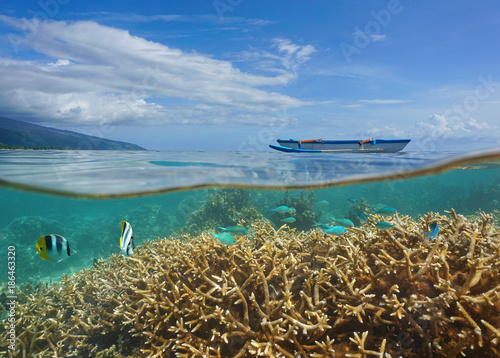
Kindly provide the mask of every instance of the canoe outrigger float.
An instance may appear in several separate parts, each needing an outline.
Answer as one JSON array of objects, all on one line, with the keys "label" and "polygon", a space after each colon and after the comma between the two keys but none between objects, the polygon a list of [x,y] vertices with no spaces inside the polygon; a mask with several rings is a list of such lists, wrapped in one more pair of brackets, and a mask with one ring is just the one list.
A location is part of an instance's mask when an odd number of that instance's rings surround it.
[{"label": "canoe outrigger float", "polygon": [[278,139],[277,141],[280,145],[269,145],[270,148],[280,151],[287,152],[316,153],[368,153],[377,152],[392,153],[400,151],[410,142],[410,139],[392,139],[388,140],[371,138],[366,140],[325,140],[321,139],[299,140],[290,139],[286,140]]}]

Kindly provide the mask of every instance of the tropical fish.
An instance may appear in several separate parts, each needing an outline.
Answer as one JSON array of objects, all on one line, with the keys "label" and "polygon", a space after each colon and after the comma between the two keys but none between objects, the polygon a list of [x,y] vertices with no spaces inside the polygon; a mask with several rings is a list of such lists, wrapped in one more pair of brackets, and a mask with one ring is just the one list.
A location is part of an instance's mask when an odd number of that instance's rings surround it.
[{"label": "tropical fish", "polygon": [[5,310],[6,311],[1,311],[0,314],[0,321],[2,321],[10,316],[9,312]]},{"label": "tropical fish", "polygon": [[353,227],[354,225],[354,224],[351,220],[347,219],[336,219],[333,217],[331,217],[332,220],[339,225],[343,226],[344,227]]},{"label": "tropical fish", "polygon": [[122,252],[124,256],[131,256],[135,247],[133,241],[133,233],[131,225],[127,222],[122,220],[121,223],[121,228],[120,245]]},{"label": "tropical fish", "polygon": [[350,204],[354,205],[357,204],[357,200],[356,199],[351,197],[352,198],[348,198],[347,200]]},{"label": "tropical fish", "polygon": [[58,260],[58,262],[62,261],[65,258],[70,256],[71,252],[70,248],[69,243],[63,236],[51,234],[42,236],[37,240],[36,247],[36,253],[40,254],[40,258],[47,260]]},{"label": "tropical fish", "polygon": [[288,214],[289,213],[293,214],[296,213],[296,209],[294,208],[289,208],[288,210]]},{"label": "tropical fish", "polygon": [[394,227],[395,226],[389,223],[384,221],[381,221],[376,224],[376,227],[382,230],[386,230],[390,229]]},{"label": "tropical fish", "polygon": [[314,203],[314,205],[319,206],[328,206],[329,204],[329,202],[325,200],[321,200],[319,201]]},{"label": "tropical fish", "polygon": [[367,218],[364,213],[358,213],[358,215],[357,215],[360,220],[364,222],[368,221],[367,220]]},{"label": "tropical fish", "polygon": [[288,207],[283,205],[284,206],[280,206],[276,208],[268,210],[271,212],[274,212],[285,213],[290,211],[292,209]]},{"label": "tropical fish", "polygon": [[281,221],[288,223],[292,223],[296,221],[297,220],[293,217],[288,217],[284,219]]},{"label": "tropical fish", "polygon": [[323,231],[324,234],[329,234],[337,236],[344,234],[347,231],[345,227],[341,226],[333,226],[328,229],[324,230]]},{"label": "tropical fish", "polygon": [[391,207],[385,207],[377,211],[374,212],[382,216],[391,216],[397,213],[397,210]]},{"label": "tropical fish", "polygon": [[326,224],[316,223],[318,222],[312,221],[314,222],[314,226],[316,226],[323,230],[326,230],[331,228],[332,227]]},{"label": "tropical fish", "polygon": [[431,232],[426,232],[424,231],[425,234],[429,234],[425,241],[426,241],[432,237],[435,239],[439,232],[439,228],[437,223],[435,222],[434,222],[429,225],[429,230],[430,228]]},{"label": "tropical fish", "polygon": [[228,232],[234,235],[244,235],[248,233],[248,230],[243,226],[239,225],[235,225],[233,226],[223,227],[219,227],[217,228],[223,231]]},{"label": "tropical fish", "polygon": [[237,241],[232,234],[228,232],[224,232],[220,234],[215,234],[211,232],[208,232],[211,234],[221,242],[222,244],[227,245],[232,245],[237,243]]}]

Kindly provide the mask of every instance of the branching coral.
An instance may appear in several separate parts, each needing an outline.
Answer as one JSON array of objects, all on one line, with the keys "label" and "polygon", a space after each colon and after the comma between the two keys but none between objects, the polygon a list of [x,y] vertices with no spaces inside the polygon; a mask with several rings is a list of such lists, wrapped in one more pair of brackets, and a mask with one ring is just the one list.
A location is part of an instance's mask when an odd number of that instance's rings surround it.
[{"label": "branching coral", "polygon": [[319,208],[316,213],[314,202],[315,204],[316,198],[315,194],[312,190],[306,197],[305,191],[301,191],[299,196],[291,197],[287,191],[282,199],[275,203],[276,207],[283,205],[295,209],[294,213],[285,212],[287,213],[274,212],[270,217],[270,220],[279,226],[283,224],[283,219],[292,216],[297,220],[293,223],[289,224],[290,227],[302,230],[306,230],[314,226],[315,221],[318,221],[322,214],[322,212]]},{"label": "branching coral", "polygon": [[189,217],[184,228],[177,231],[180,233],[189,233],[193,235],[197,235],[203,232],[215,230],[219,226],[225,226],[236,225],[242,219],[249,224],[263,219],[262,214],[250,202],[250,196],[249,191],[240,189],[232,189],[220,188],[213,191],[201,208],[193,212]]},{"label": "branching coral", "polygon": [[[24,288],[16,324],[19,333],[17,343],[23,356],[92,357],[97,355],[123,357],[363,357],[454,357],[461,354],[467,357],[498,357],[500,352],[500,233],[491,223],[490,216],[483,213],[475,220],[467,219],[451,210],[448,215],[429,214],[418,221],[400,216],[396,229],[380,231],[371,223],[352,229],[342,237],[331,237],[318,231],[300,232],[285,226],[275,230],[268,222],[255,223],[253,237],[240,237],[236,245],[224,246],[204,234],[194,238],[165,239],[143,244],[132,257],[113,256],[56,284]],[[423,233],[431,222],[437,222],[441,231],[436,239],[426,241]],[[3,347],[7,336],[4,331],[0,337]]]}]

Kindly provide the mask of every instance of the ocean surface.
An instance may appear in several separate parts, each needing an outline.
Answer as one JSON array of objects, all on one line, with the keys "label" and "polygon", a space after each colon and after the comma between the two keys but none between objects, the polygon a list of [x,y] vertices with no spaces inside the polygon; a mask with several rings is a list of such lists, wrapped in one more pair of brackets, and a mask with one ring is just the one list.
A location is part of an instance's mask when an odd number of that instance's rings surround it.
[{"label": "ocean surface", "polygon": [[[500,194],[500,148],[470,153],[416,152],[357,154],[303,154],[264,152],[172,152],[52,151],[2,150],[0,154],[0,257],[8,258],[8,247],[16,247],[16,284],[44,282],[59,282],[62,274],[72,275],[77,271],[90,267],[98,260],[106,260],[113,254],[120,255],[121,220],[129,222],[133,229],[133,238],[136,246],[162,238],[204,235],[241,222],[249,229],[254,222],[268,221],[276,230],[286,223],[290,228],[305,232],[315,229],[315,222],[333,225],[332,218],[347,218],[360,228],[372,213],[386,207],[396,208],[398,214],[418,220],[430,214],[447,215],[452,209],[465,217],[479,217],[480,211],[492,215],[494,224],[498,226]],[[56,233],[67,239],[74,253],[60,262],[43,260],[36,254],[35,245],[38,237]],[[292,203],[298,209],[295,214],[279,215],[269,210]],[[8,275],[5,270],[0,279],[4,286]],[[283,221],[286,216],[294,216],[295,222]]]},{"label": "ocean surface", "polygon": [[[500,149],[466,153],[442,152],[415,152],[356,154],[303,154],[264,152],[169,152],[0,150],[0,229],[1,255],[7,256],[7,245],[17,245],[22,252],[18,257],[18,280],[57,280],[61,272],[69,273],[92,264],[93,260],[119,253],[120,220],[131,222],[136,245],[149,240],[188,233],[186,224],[193,213],[200,210],[214,192],[225,188],[228,194],[239,188],[244,193],[245,202],[229,203],[243,209],[243,205],[255,207],[263,219],[273,219],[270,210],[286,197],[314,196],[316,201],[325,200],[330,204],[322,208],[318,221],[347,215],[351,207],[348,198],[362,199],[373,208],[394,207],[401,213],[415,217],[430,212],[442,212],[453,208],[464,215],[472,215],[480,211],[492,212],[499,209],[500,193]],[[35,252],[35,241],[45,234],[59,234],[67,238],[77,253],[69,259],[58,263],[51,261],[41,262]],[[297,221],[289,226],[307,230],[312,229]],[[234,226],[237,222],[218,222],[218,226]],[[211,232],[217,227],[208,227]]]}]

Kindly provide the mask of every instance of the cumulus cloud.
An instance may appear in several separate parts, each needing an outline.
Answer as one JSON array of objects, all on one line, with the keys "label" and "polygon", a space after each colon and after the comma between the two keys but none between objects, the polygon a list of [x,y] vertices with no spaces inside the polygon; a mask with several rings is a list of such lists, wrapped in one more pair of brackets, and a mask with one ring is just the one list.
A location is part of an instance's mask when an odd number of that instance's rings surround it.
[{"label": "cumulus cloud", "polygon": [[433,114],[425,121],[417,122],[416,127],[414,132],[416,136],[423,138],[436,139],[465,139],[463,138],[475,139],[488,138],[491,134],[491,130],[495,130],[497,126],[491,126],[484,122],[478,122],[473,118],[461,118],[450,120],[441,115]]},{"label": "cumulus cloud", "polygon": [[[61,21],[43,21],[20,19],[0,15],[0,19],[17,29],[21,33],[11,37],[14,46],[26,46],[47,57],[48,61],[0,58],[0,111],[70,122],[77,119],[81,123],[96,124],[103,121],[112,122],[125,121],[132,122],[141,120],[171,122],[192,118],[196,112],[208,120],[220,115],[222,108],[230,119],[232,113],[244,111],[255,113],[299,107],[306,104],[298,99],[275,92],[264,91],[258,87],[285,85],[293,78],[288,72],[274,76],[256,75],[240,71],[229,62],[194,53],[189,53],[132,35],[128,31],[106,26],[90,21],[65,22]],[[306,46],[293,48],[293,44],[282,41],[278,48],[290,59],[290,67],[307,59],[315,50]],[[160,99],[170,99],[171,105],[164,105]]]},{"label": "cumulus cloud", "polygon": [[402,123],[401,126],[393,125],[379,126],[378,122],[374,123],[372,128],[368,129],[365,133],[368,137],[385,138],[409,138],[422,149],[429,150],[434,150],[438,144],[447,144],[459,142],[464,139],[471,141],[491,140],[492,134],[497,132],[498,128],[487,123],[478,121],[473,118],[467,118],[449,119],[442,115],[432,114],[427,120],[417,122],[412,127]]}]

